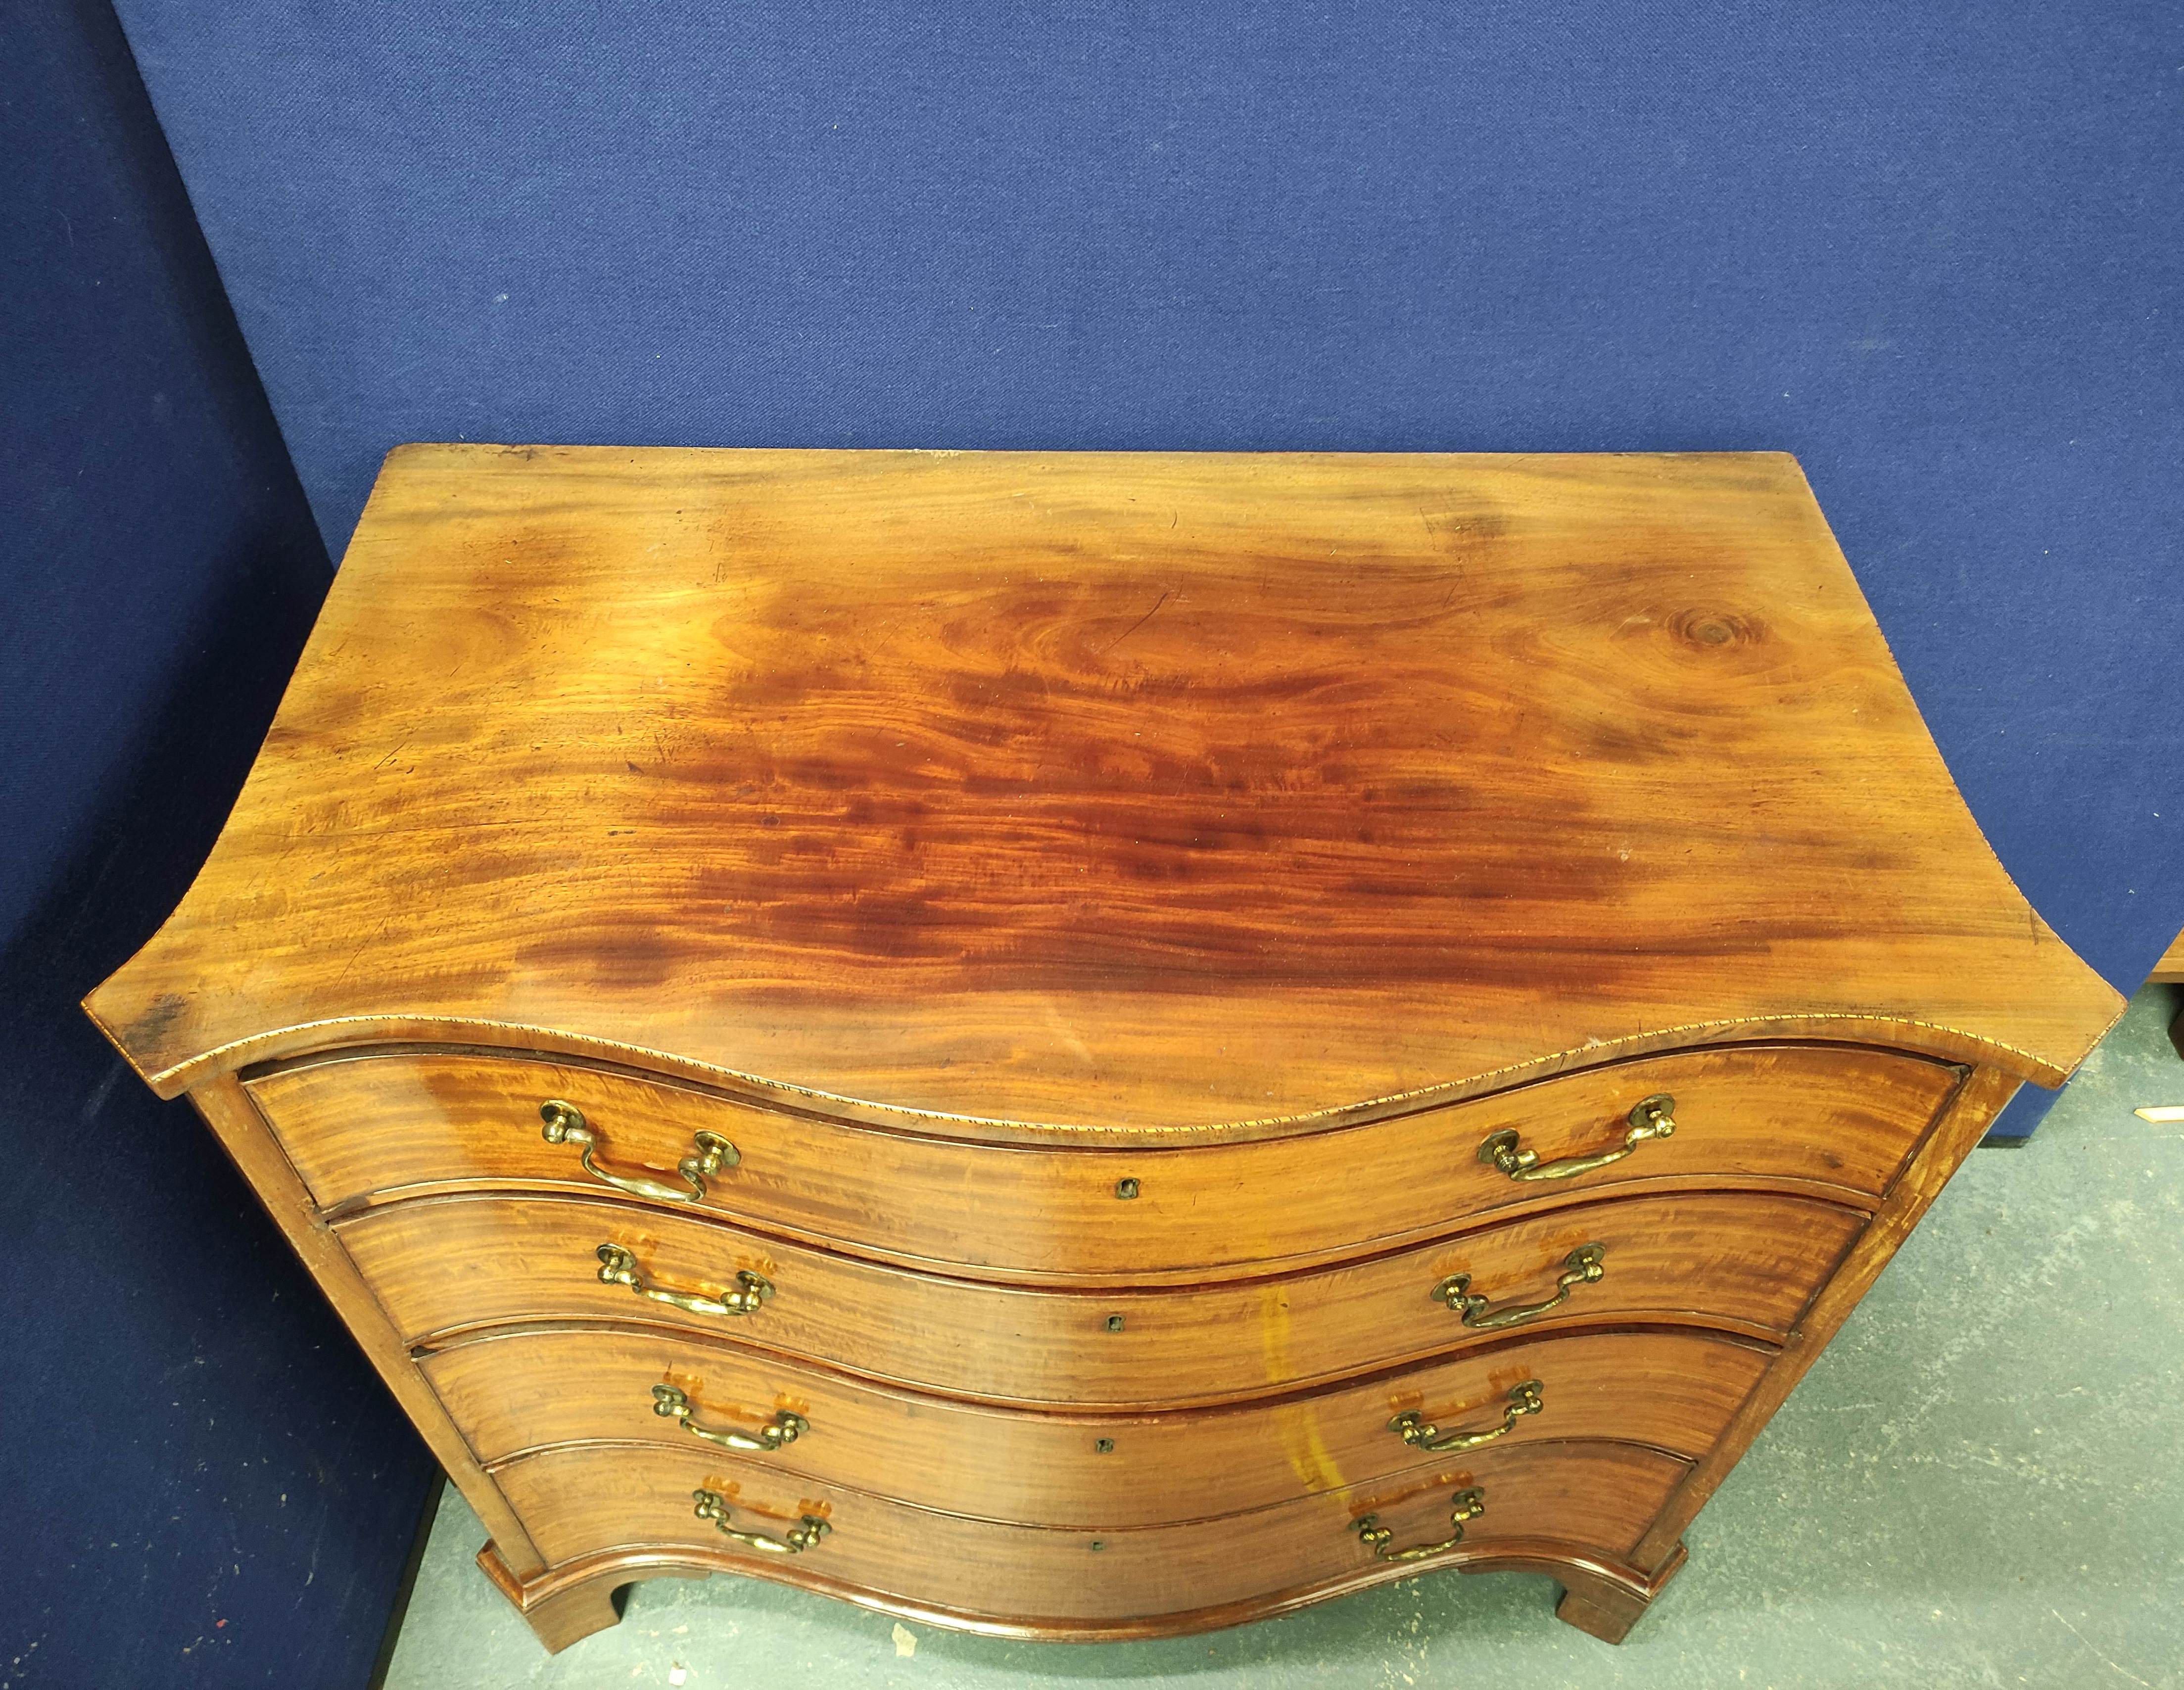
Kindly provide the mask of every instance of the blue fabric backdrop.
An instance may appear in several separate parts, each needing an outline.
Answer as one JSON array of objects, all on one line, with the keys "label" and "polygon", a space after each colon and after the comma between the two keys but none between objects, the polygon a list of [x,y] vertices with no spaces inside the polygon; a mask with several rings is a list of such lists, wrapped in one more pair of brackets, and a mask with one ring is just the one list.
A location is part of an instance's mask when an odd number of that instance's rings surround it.
[{"label": "blue fabric backdrop", "polygon": [[187,1104],[158,1103],[76,1008],[76,999],[142,943],[189,883],[238,788],[332,575],[326,554],[106,0],[10,8],[0,58],[0,1520],[8,1554],[0,1606],[0,1683],[79,1690],[361,1686],[371,1671],[432,1470],[429,1457],[235,1170]]},{"label": "blue fabric backdrop", "polygon": [[1953,770],[2005,862],[2049,920],[2120,987],[2135,986],[2184,916],[2184,770],[2174,707],[2153,689],[2184,650],[2184,8],[2162,4],[1570,5],[676,5],[120,0],[120,12],[328,544],[343,545],[382,452],[409,438],[833,445],[1537,449],[1782,448],[1802,457]]}]

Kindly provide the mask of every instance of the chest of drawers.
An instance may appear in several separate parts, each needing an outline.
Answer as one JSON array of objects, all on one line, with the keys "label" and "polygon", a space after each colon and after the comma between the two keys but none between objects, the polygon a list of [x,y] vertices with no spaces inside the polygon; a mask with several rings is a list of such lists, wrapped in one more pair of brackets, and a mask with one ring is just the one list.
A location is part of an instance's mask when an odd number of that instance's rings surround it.
[{"label": "chest of drawers", "polygon": [[176,914],[87,1008],[154,1088],[192,1098],[493,1534],[480,1564],[555,1648],[611,1621],[631,1581],[726,1570],[777,1579],[933,1622],[1044,1638],[1117,1638],[1231,1624],[1431,1567],[1552,1571],[1572,1623],[1617,1640],[1681,1561],[1681,1533],[2020,1082],[2059,1083],[2121,1007],[2013,889],[1959,799],[1794,462],[1774,454],[1575,458],[948,454],[409,447],[391,456],[266,743],[210,860]]}]

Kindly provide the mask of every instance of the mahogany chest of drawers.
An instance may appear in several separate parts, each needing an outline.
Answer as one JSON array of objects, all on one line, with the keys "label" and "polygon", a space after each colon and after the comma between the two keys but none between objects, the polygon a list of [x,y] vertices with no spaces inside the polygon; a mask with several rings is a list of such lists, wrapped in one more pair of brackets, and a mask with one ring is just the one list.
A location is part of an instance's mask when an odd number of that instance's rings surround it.
[{"label": "mahogany chest of drawers", "polygon": [[614,1619],[616,1590],[652,1575],[742,1571],[944,1624],[1050,1638],[1112,1638],[1229,1624],[1429,1567],[1550,1570],[1573,1624],[1618,1639],[1681,1560],[1680,1534],[2020,1081],[2059,1083],[2120,1008],[2013,889],[1956,792],[1795,463],[1785,457],[1165,456],[653,451],[428,446],[392,455],[233,817],[181,909],[88,1008],[153,1087],[189,1095],[237,1160],[493,1535],[480,1563],[555,1648]]}]

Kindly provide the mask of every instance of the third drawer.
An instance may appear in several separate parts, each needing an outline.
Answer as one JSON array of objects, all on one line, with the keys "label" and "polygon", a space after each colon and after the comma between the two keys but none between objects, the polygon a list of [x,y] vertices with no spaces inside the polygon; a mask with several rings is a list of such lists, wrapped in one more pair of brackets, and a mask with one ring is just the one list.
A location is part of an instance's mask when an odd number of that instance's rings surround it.
[{"label": "third drawer", "polygon": [[1480,1448],[1562,1440],[1618,1440],[1695,1459],[1708,1449],[1772,1359],[1771,1349],[1711,1333],[1670,1330],[1522,1339],[1369,1381],[1269,1402],[1152,1415],[1035,1413],[947,1400],[861,1382],[735,1345],[637,1330],[528,1327],[455,1345],[424,1359],[424,1372],[481,1459],[490,1466],[564,1443],[653,1441],[701,1462],[727,1438],[764,1446],[743,1456],[795,1482],[889,1493],[920,1506],[997,1520],[1084,1528],[1163,1524],[1234,1513],[1373,1481]]}]

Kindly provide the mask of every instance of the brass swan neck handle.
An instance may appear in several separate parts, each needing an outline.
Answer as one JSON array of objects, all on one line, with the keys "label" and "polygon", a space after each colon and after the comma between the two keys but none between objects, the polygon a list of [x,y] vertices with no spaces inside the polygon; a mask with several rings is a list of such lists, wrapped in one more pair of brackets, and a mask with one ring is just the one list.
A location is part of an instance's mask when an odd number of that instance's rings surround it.
[{"label": "brass swan neck handle", "polygon": [[1379,1525],[1377,1514],[1368,1514],[1352,1522],[1352,1527],[1366,1547],[1372,1548],[1379,1560],[1394,1563],[1418,1561],[1444,1554],[1457,1546],[1464,1538],[1465,1523],[1485,1512],[1484,1490],[1475,1487],[1457,1491],[1451,1498],[1451,1535],[1446,1539],[1401,1550],[1390,1550],[1393,1532]]},{"label": "brass swan neck handle", "polygon": [[743,1451],[775,1452],[811,1430],[810,1422],[801,1415],[786,1409],[777,1411],[771,1421],[754,1432],[703,1426],[696,1421],[688,1394],[678,1387],[664,1383],[652,1387],[655,1414],[677,1420],[686,1432],[721,1447]]},{"label": "brass swan neck handle", "polygon": [[1520,1135],[1515,1128],[1503,1128],[1490,1134],[1479,1144],[1477,1160],[1492,1165],[1513,1181],[1562,1180],[1583,1175],[1624,1159],[1648,1140],[1670,1138],[1676,1130],[1674,1096],[1663,1093],[1647,1097],[1632,1108],[1627,1116],[1628,1128],[1619,1148],[1591,1155],[1540,1163],[1537,1152],[1520,1148]]},{"label": "brass swan neck handle", "polygon": [[1510,1389],[1499,1425],[1482,1431],[1442,1432],[1415,1409],[1397,1414],[1388,1424],[1406,1444],[1435,1453],[1474,1448],[1507,1435],[1524,1416],[1539,1414],[1544,1409],[1544,1387],[1537,1379],[1525,1381]]},{"label": "brass swan neck handle", "polygon": [[806,1513],[800,1524],[777,1537],[760,1532],[743,1531],[731,1525],[731,1508],[725,1496],[716,1492],[701,1487],[693,1492],[695,1517],[711,1520],[723,1535],[772,1554],[797,1554],[815,1547],[833,1529],[824,1519]]},{"label": "brass swan neck handle", "polygon": [[1604,1245],[1591,1243],[1571,1251],[1565,1259],[1565,1270],[1557,1278],[1555,1294],[1538,1303],[1493,1309],[1488,1298],[1471,1292],[1468,1273],[1452,1274],[1435,1286],[1429,1295],[1460,1314],[1463,1326],[1476,1331],[1498,1330],[1529,1322],[1563,1305],[1576,1285],[1597,1282],[1604,1278]]},{"label": "brass swan neck handle", "polygon": [[601,1265],[597,1276],[603,1284],[627,1286],[638,1296],[686,1311],[706,1315],[743,1316],[752,1315],[775,1295],[774,1286],[765,1276],[747,1269],[737,1273],[738,1289],[716,1298],[665,1289],[647,1284],[633,1254],[626,1248],[609,1242],[598,1245],[595,1254]]},{"label": "brass swan neck handle", "polygon": [[543,1138],[549,1144],[571,1143],[581,1148],[580,1163],[584,1171],[604,1184],[632,1195],[677,1203],[699,1203],[706,1197],[705,1180],[726,1167],[738,1166],[741,1157],[735,1145],[723,1136],[701,1130],[694,1134],[694,1153],[678,1162],[679,1184],[644,1172],[615,1171],[600,1165],[596,1154],[606,1151],[606,1142],[578,1108],[560,1099],[549,1099],[540,1105]]}]

